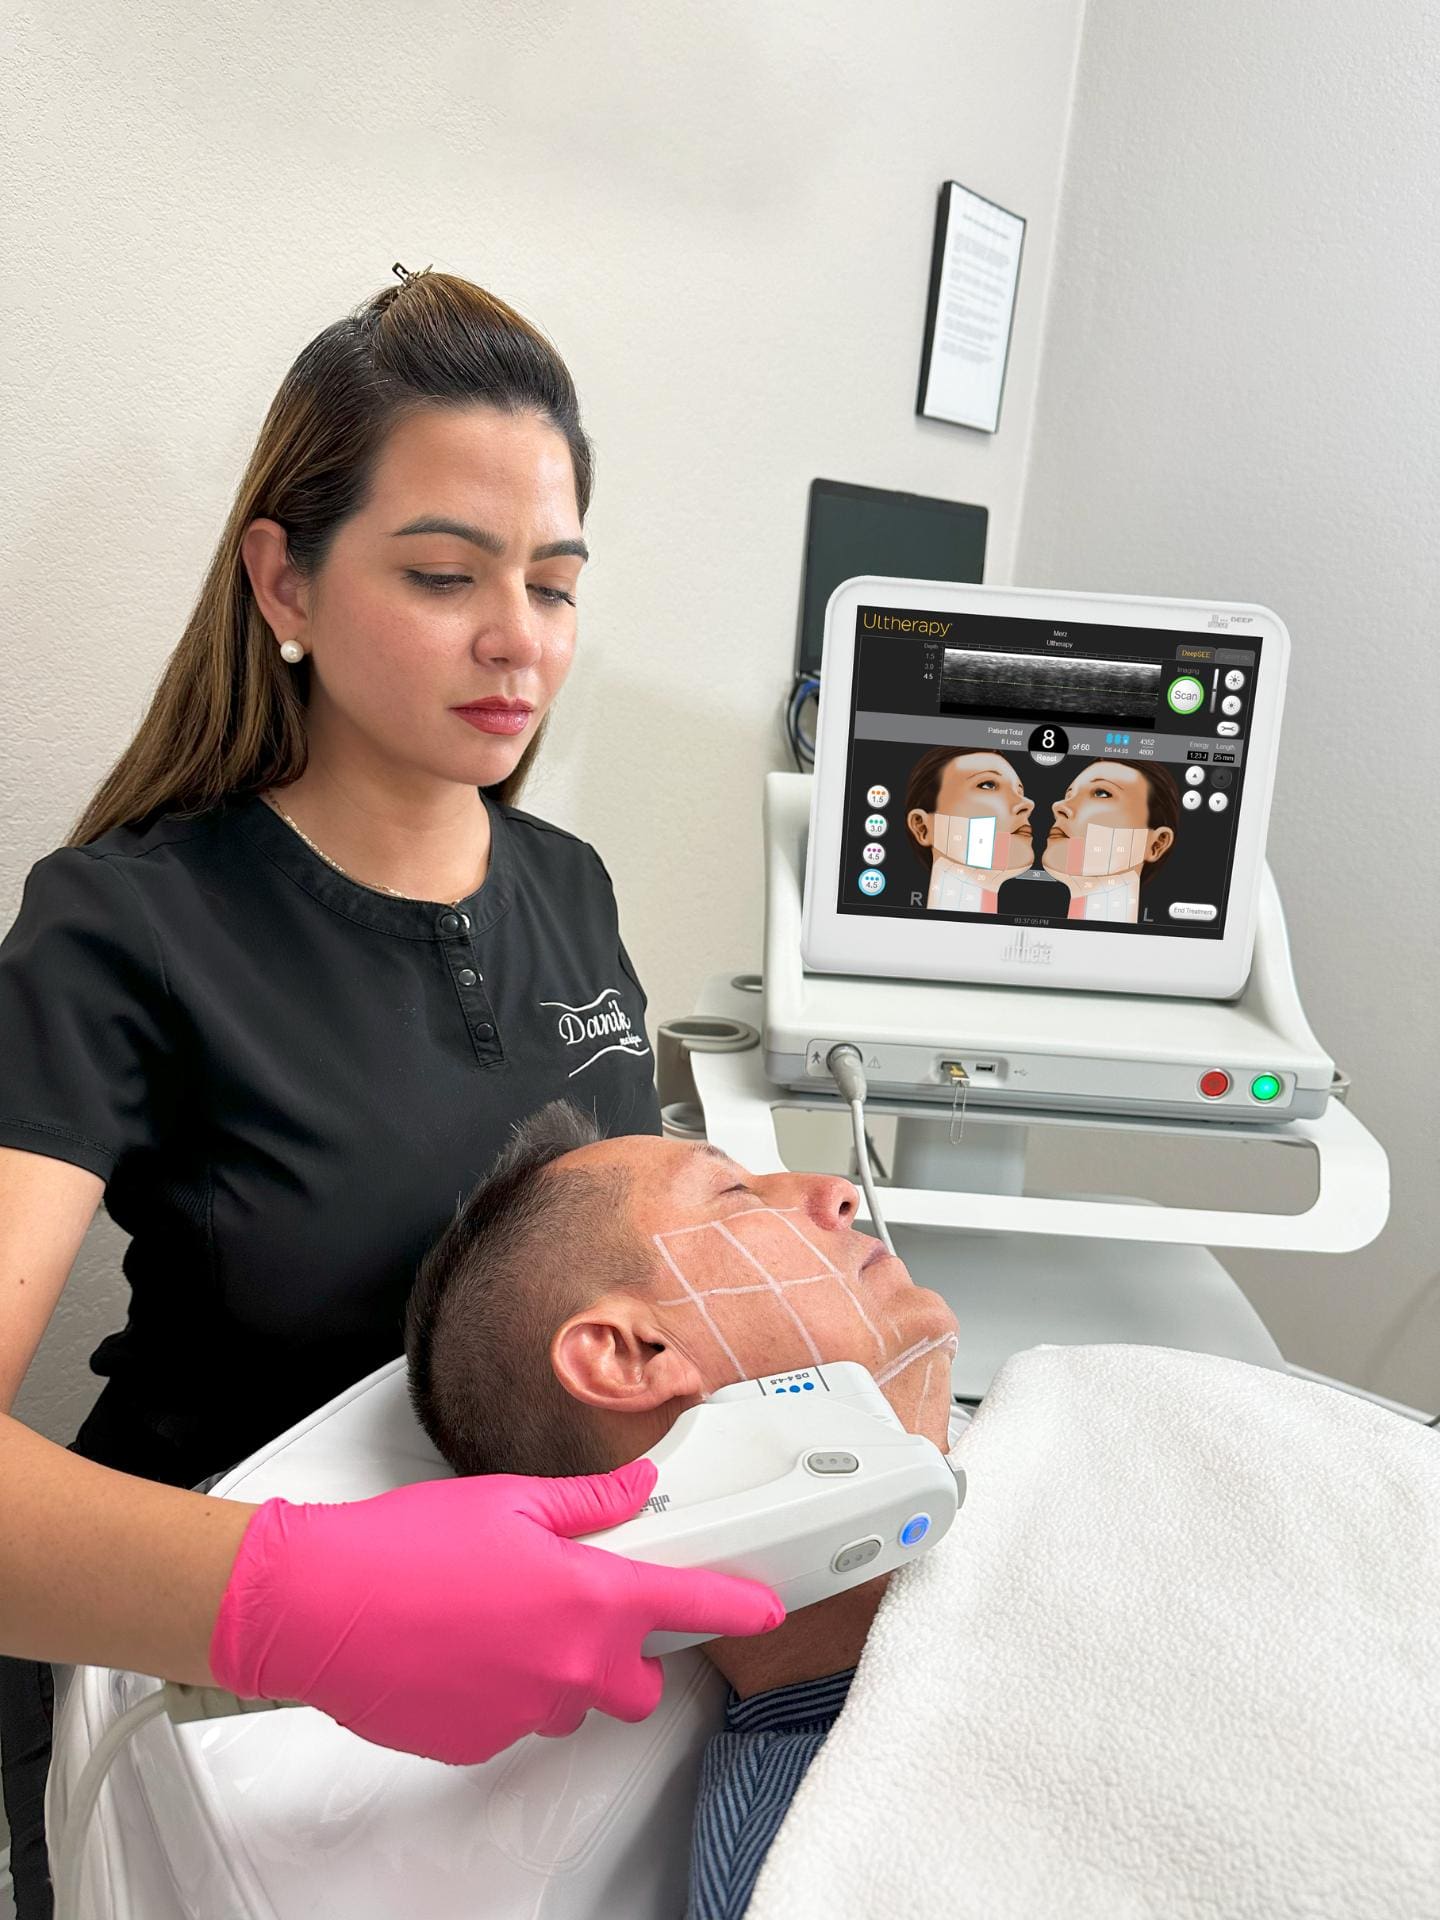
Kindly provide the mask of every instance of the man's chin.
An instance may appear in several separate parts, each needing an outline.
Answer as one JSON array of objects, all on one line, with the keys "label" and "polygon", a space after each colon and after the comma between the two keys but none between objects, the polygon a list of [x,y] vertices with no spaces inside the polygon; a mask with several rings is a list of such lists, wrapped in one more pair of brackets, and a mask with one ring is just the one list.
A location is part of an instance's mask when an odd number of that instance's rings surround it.
[{"label": "man's chin", "polygon": [[940,1331],[958,1334],[958,1322],[952,1308],[944,1296],[932,1289],[917,1285],[915,1289],[917,1294],[923,1296],[927,1303],[932,1303],[937,1314],[943,1322]]}]

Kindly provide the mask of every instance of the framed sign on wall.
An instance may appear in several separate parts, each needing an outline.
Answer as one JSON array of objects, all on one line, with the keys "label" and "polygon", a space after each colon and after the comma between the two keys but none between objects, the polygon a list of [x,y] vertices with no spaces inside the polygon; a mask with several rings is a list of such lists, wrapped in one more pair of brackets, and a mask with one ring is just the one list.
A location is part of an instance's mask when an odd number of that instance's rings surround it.
[{"label": "framed sign on wall", "polygon": [[951,180],[941,187],[934,243],[917,411],[922,416],[991,432],[997,428],[1012,326],[1025,224],[1025,220]]}]

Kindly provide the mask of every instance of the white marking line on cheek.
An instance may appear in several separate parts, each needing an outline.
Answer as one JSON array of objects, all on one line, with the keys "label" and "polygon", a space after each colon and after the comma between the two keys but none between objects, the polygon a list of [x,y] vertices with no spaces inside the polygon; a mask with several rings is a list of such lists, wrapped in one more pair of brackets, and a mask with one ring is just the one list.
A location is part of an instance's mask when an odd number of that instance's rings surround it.
[{"label": "white marking line on cheek", "polygon": [[808,1239],[791,1220],[787,1219],[783,1223],[801,1242],[825,1264],[851,1302],[874,1341],[878,1352],[884,1354],[884,1342],[858,1299],[839,1270],[830,1263],[823,1252]]},{"label": "white marking line on cheek", "polygon": [[922,1341],[904,1352],[887,1368],[875,1377],[876,1384],[882,1387],[911,1365],[926,1355],[934,1352],[943,1347],[947,1347],[953,1357],[958,1350],[958,1335],[952,1333],[927,1341]]},{"label": "white marking line on cheek", "polygon": [[[772,1284],[779,1284],[783,1289],[826,1282],[832,1277],[828,1274],[820,1274],[767,1285],[763,1283],[741,1286],[708,1288],[703,1291],[700,1297],[707,1299],[716,1297],[769,1292]],[[685,1298],[657,1301],[657,1306],[677,1306],[689,1303]]]},{"label": "white marking line on cheek", "polygon": [[[686,1227],[666,1230],[663,1237],[667,1239],[677,1239],[688,1235],[710,1233],[723,1223],[715,1220],[707,1220]],[[737,1208],[729,1217],[734,1218],[760,1213],[771,1213],[777,1215],[797,1211],[798,1209],[774,1209],[757,1200],[755,1205]]]},{"label": "white marking line on cheek", "polygon": [[[809,1344],[816,1364],[823,1364],[807,1329],[782,1296],[791,1287],[813,1284],[830,1278],[837,1281],[873,1338],[879,1353],[884,1353],[884,1341],[843,1276],[822,1251],[801,1232],[787,1216],[800,1212],[800,1208],[778,1209],[759,1205],[738,1210],[734,1219],[761,1211],[779,1218],[825,1270],[821,1273],[778,1282],[746,1247],[719,1222],[705,1222],[653,1236],[669,1266],[686,1289],[684,1296],[655,1303],[662,1307],[676,1307],[689,1304],[699,1306],[706,1322],[734,1365],[739,1363],[701,1302],[710,1298],[769,1292],[775,1293]],[[693,1289],[661,1241],[712,1231],[720,1232],[763,1278],[762,1283],[746,1286]],[[893,1335],[895,1324],[887,1322]]]},{"label": "white marking line on cheek", "polygon": [[804,1339],[808,1348],[814,1365],[822,1365],[822,1358],[813,1338],[801,1319],[785,1298],[784,1290],[766,1271],[737,1238],[720,1223],[715,1223],[716,1229],[762,1277],[782,1307],[789,1315]]},{"label": "white marking line on cheek", "polygon": [[743,1382],[747,1377],[736,1356],[724,1338],[701,1297],[694,1290],[664,1244],[664,1236],[657,1234],[652,1237],[662,1257],[683,1288],[687,1300],[698,1308],[704,1321],[736,1371],[737,1382]]}]

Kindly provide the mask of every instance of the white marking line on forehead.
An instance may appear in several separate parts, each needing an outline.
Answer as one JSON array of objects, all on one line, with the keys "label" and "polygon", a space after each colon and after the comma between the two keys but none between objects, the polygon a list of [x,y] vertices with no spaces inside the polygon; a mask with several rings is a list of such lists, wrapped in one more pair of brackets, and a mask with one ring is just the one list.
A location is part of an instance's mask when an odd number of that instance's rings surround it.
[{"label": "white marking line on forehead", "polygon": [[948,1347],[953,1357],[958,1350],[958,1334],[950,1333],[931,1340],[920,1342],[900,1355],[893,1363],[875,1378],[877,1385],[882,1387],[908,1367],[926,1355],[934,1352],[942,1347]]},{"label": "white marking line on forehead", "polygon": [[759,1272],[776,1299],[791,1318],[804,1339],[808,1348],[814,1365],[822,1365],[822,1358],[817,1345],[803,1321],[786,1299],[783,1287],[771,1277],[762,1265],[722,1223],[712,1223],[723,1239],[729,1242],[743,1258]]},{"label": "white marking line on forehead", "polygon": [[736,1370],[736,1382],[744,1382],[748,1377],[700,1297],[694,1290],[665,1246],[663,1235],[656,1234],[652,1237],[662,1257],[681,1285],[689,1302],[697,1307],[705,1323]]}]

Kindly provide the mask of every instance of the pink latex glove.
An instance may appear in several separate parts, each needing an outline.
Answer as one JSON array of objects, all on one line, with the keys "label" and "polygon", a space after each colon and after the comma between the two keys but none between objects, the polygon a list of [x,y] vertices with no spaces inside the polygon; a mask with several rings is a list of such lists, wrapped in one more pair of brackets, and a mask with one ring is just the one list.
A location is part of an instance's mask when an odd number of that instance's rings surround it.
[{"label": "pink latex glove", "polygon": [[663,1688],[661,1661],[640,1655],[641,1642],[652,1629],[746,1635],[768,1630],[785,1618],[780,1599],[762,1584],[718,1574],[658,1567],[577,1543],[571,1537],[629,1520],[644,1506],[658,1474],[643,1457],[610,1474],[549,1479],[497,1474],[424,1482],[353,1503],[296,1505],[276,1498],[259,1507],[246,1528],[216,1620],[209,1656],[216,1683],[243,1698],[283,1699],[311,1704],[374,1743],[461,1765],[484,1761],[529,1733],[573,1733],[591,1707],[632,1723],[654,1711]]}]

